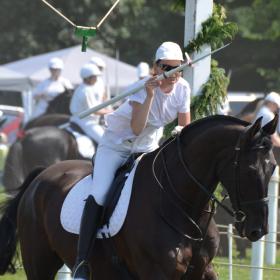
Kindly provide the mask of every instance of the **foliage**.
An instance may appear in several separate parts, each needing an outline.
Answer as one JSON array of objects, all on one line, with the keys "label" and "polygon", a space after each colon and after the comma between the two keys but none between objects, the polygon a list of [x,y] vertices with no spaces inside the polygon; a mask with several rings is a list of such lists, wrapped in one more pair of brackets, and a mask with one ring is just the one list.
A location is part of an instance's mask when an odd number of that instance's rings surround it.
[{"label": "foliage", "polygon": [[[229,78],[226,77],[224,69],[218,67],[218,62],[212,59],[211,64],[211,73],[208,81],[204,86],[200,95],[194,96],[191,103],[191,115],[193,120],[195,120],[206,116],[215,114],[217,111],[217,106],[222,104],[227,94],[227,90],[229,83]],[[203,45],[208,44],[214,49],[223,45],[225,40],[230,39],[232,40],[237,31],[237,27],[235,23],[226,22],[226,13],[224,8],[220,5],[214,5],[213,10],[213,15],[202,24],[202,29],[192,41],[186,46],[185,50],[189,53],[200,50]],[[168,138],[173,128],[176,126],[177,120],[176,120],[164,128],[164,137]]]},{"label": "foliage", "polygon": [[267,80],[267,85],[268,91],[271,90],[275,91],[280,92],[280,68],[274,69],[270,69],[258,68],[257,70],[259,74]]},{"label": "foliage", "polygon": [[[202,24],[202,29],[192,41],[186,46],[185,50],[190,53],[200,50],[203,45],[208,44],[214,49],[222,46],[227,39],[232,40],[237,32],[237,24],[230,22],[226,22],[226,10],[220,5],[214,4],[212,17],[211,17]],[[192,118],[197,119],[205,116],[214,114],[217,110],[217,106],[222,104],[227,94],[227,88],[229,84],[229,79],[225,75],[225,71],[218,67],[218,63],[214,60],[212,60],[211,67],[211,74],[209,80],[203,87],[201,95],[193,97],[191,108],[192,110]]]},{"label": "foliage", "polygon": [[234,10],[233,14],[236,18],[239,24],[240,28],[240,32],[242,33],[243,37],[256,40],[264,40],[262,39],[276,40],[280,38],[280,4],[279,0],[254,0],[252,5],[248,5],[240,7]]},{"label": "foliage", "polygon": [[193,119],[197,119],[209,115],[214,115],[217,110],[217,105],[222,104],[225,99],[227,95],[227,89],[229,82],[229,78],[225,76],[225,70],[217,67],[218,65],[217,61],[212,59],[211,72],[210,77],[208,81],[204,86],[201,94],[193,97],[191,106],[192,116]]},{"label": "foliage", "polygon": [[214,50],[224,45],[224,42],[229,39],[232,40],[236,34],[238,29],[236,24],[232,22],[225,22],[226,18],[226,12],[224,7],[220,5],[214,5],[213,10],[213,15],[207,20],[202,24],[202,28],[196,38],[191,41],[185,49],[186,51],[191,53],[195,51],[199,51],[204,44],[209,44]]},{"label": "foliage", "polygon": [[[267,57],[260,68],[260,65],[256,65],[255,69],[260,76],[265,79],[267,90],[280,90],[280,81],[278,64],[275,63],[275,59],[279,59],[279,51],[270,52],[268,47],[274,44],[279,46],[280,38],[280,0],[252,0],[251,3],[245,3],[241,6],[236,8],[232,11],[232,15],[239,25],[239,29],[242,37],[256,42],[260,42],[266,40],[266,46],[262,49],[262,53],[266,55]],[[271,60],[270,65],[269,64],[268,60]],[[270,56],[273,54],[273,58]]]}]

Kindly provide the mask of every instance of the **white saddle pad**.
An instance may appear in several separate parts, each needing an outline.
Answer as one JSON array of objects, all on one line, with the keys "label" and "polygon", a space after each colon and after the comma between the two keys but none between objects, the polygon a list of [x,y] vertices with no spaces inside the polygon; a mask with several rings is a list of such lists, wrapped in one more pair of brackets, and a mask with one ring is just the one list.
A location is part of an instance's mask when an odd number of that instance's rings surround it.
[{"label": "white saddle pad", "polygon": [[[78,234],[80,229],[80,224],[84,206],[85,204],[85,200],[88,196],[92,187],[93,187],[91,175],[88,175],[78,182],[70,191],[66,197],[62,207],[60,218],[62,226],[65,230],[71,233]],[[109,222],[109,227],[105,226],[98,231],[97,238],[103,238],[103,234],[107,237],[113,236],[117,234],[121,228],[124,222],[127,212],[131,194],[133,180],[136,168],[142,156],[140,156],[135,162],[132,170],[128,176],[121,194],[120,198],[112,215]]]},{"label": "white saddle pad", "polygon": [[89,137],[75,131],[70,128],[67,128],[68,131],[75,137],[80,155],[85,158],[91,159],[93,156],[95,152],[95,147],[93,143]]}]

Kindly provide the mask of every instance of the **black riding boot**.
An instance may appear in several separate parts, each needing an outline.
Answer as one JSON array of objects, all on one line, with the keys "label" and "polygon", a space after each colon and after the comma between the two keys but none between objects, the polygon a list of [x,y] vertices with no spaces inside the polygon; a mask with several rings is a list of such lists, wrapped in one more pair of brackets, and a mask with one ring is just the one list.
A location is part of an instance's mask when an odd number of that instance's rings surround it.
[{"label": "black riding boot", "polygon": [[97,231],[100,225],[102,217],[103,211],[103,207],[97,204],[93,196],[89,195],[87,199],[85,204],[81,221],[80,231],[78,243],[77,256],[75,265],[73,271],[73,279],[86,280],[90,280],[90,272],[89,259],[91,251],[93,248],[96,237]]}]

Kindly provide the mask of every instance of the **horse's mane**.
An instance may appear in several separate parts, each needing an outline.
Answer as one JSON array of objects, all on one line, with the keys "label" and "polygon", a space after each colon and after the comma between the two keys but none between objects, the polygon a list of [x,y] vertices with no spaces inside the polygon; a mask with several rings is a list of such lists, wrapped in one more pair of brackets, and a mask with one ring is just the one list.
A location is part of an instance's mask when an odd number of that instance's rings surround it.
[{"label": "horse's mane", "polygon": [[213,116],[205,117],[194,121],[183,129],[181,134],[189,133],[190,131],[199,126],[211,125],[211,126],[215,125],[212,123],[219,122],[219,123],[223,122],[223,124],[228,125],[234,124],[241,125],[245,127],[249,125],[250,125],[250,123],[246,121],[242,120],[232,116],[219,115],[215,115]]}]

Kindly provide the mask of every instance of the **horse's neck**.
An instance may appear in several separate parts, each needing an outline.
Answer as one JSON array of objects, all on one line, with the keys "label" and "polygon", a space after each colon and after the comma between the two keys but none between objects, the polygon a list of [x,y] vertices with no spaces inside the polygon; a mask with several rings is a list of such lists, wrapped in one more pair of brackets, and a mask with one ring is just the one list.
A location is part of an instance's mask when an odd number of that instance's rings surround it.
[{"label": "horse's neck", "polygon": [[[190,134],[183,139],[182,152],[185,162],[191,174],[201,183],[208,193],[213,193],[218,182],[217,172],[216,172],[218,156],[221,151],[227,146],[230,145],[234,146],[234,142],[237,134],[235,133],[225,135],[223,131],[218,130],[211,133],[198,133]],[[167,161],[167,167],[175,174],[173,177],[175,181],[173,185],[175,186],[177,191],[181,198],[185,200],[187,205],[193,205],[192,210],[192,215],[199,217],[209,200],[209,195],[199,187],[197,183],[189,176],[178,156],[177,147],[170,148],[169,153],[173,152],[174,156],[173,157],[166,155]],[[185,209],[189,211],[191,209]],[[174,150],[176,151],[174,155]]]}]

